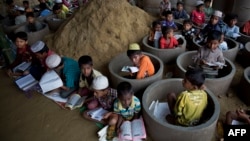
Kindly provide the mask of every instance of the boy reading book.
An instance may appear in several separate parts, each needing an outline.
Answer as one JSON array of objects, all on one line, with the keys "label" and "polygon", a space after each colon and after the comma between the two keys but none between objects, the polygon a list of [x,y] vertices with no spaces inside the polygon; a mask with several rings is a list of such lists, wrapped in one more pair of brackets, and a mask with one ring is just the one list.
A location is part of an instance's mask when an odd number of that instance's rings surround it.
[{"label": "boy reading book", "polygon": [[155,70],[154,66],[149,57],[143,54],[141,50],[139,45],[137,43],[133,43],[129,45],[129,47],[127,51],[127,55],[133,63],[134,65],[135,66],[139,68],[139,71],[135,73],[131,73],[131,78],[141,79],[154,75],[155,71]]},{"label": "boy reading book", "polygon": [[134,95],[133,89],[131,84],[127,82],[121,82],[117,87],[118,99],[115,100],[114,105],[114,112],[119,115],[117,120],[116,122],[116,126],[110,126],[109,129],[108,133],[107,138],[113,138],[113,134],[116,128],[116,130],[119,135],[120,130],[123,130],[123,128],[120,128],[123,122],[126,121],[131,121],[138,118],[139,117],[139,113],[141,109],[141,107],[140,100],[135,96]]},{"label": "boy reading book", "polygon": [[185,87],[185,91],[181,92],[178,96],[174,93],[169,93],[167,96],[168,103],[171,113],[166,118],[169,123],[175,124],[183,126],[194,126],[198,124],[203,112],[205,109],[207,105],[207,94],[204,90],[204,85],[205,77],[202,71],[198,69],[190,69],[186,72],[184,80],[182,82],[184,89]]},{"label": "boy reading book", "polygon": [[[113,119],[117,119],[117,115],[111,112],[113,108],[113,102],[117,97],[117,92],[115,89],[109,88],[109,84],[108,80],[106,76],[101,75],[94,78],[92,84],[92,88],[94,92],[94,97],[90,99],[87,99],[86,102],[88,106],[88,110],[85,111],[82,116],[86,119],[91,120],[96,122],[100,122],[104,124],[113,125],[115,125],[114,121],[117,121]],[[92,115],[96,113],[97,117],[98,118],[92,118],[91,116],[96,117],[94,116]],[[88,103],[87,101],[92,101]],[[109,111],[107,112],[105,114],[105,111]],[[98,117],[102,116],[101,117],[101,118]]]}]

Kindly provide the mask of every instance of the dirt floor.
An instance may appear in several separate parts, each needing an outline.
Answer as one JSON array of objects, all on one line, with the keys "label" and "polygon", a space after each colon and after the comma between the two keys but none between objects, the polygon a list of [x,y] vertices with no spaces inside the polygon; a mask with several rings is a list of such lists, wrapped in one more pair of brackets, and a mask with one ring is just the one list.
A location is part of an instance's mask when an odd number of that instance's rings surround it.
[{"label": "dirt floor", "polygon": [[[17,88],[11,78],[7,77],[6,73],[2,70],[0,70],[0,114],[0,141],[16,141],[17,139],[21,141],[43,141],[45,140],[50,141],[54,140],[67,141],[71,140],[72,141],[82,140],[87,141],[95,141],[98,139],[96,133],[99,129],[95,123],[86,120],[81,117],[79,113],[79,109],[71,111],[62,109],[56,104],[42,95],[34,92],[31,98],[27,98],[24,93]],[[238,108],[247,108],[238,98],[236,94],[237,86],[238,85],[243,72],[243,68],[236,63],[237,71],[231,87],[228,93],[228,96],[223,96],[218,98],[221,105],[221,109],[220,120],[225,120],[225,113],[229,110],[234,110]],[[215,141],[216,139],[216,133],[212,140]]]}]

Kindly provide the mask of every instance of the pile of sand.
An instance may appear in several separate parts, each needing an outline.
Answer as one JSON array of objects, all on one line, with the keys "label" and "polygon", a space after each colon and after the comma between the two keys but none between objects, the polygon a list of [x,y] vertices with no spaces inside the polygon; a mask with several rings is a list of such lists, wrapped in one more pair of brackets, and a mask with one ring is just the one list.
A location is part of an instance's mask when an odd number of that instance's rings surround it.
[{"label": "pile of sand", "polygon": [[91,0],[86,6],[82,7],[73,15],[72,19],[65,24],[51,37],[47,38],[46,42],[50,48],[60,54],[66,56],[71,57],[77,60],[80,56],[85,55],[91,55],[94,61],[95,68],[103,72],[107,72],[108,64],[111,59],[118,54],[125,51],[129,43],[136,42],[141,42],[141,39],[147,34],[149,30],[150,24],[154,19],[149,15],[138,7],[132,6],[125,0]]}]

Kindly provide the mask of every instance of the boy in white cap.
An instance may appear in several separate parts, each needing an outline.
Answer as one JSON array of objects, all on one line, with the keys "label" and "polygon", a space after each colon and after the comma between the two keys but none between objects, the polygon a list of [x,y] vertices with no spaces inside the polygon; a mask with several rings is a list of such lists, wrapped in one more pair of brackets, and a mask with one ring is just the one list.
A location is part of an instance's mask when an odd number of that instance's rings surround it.
[{"label": "boy in white cap", "polygon": [[69,9],[68,7],[64,5],[62,0],[55,0],[55,5],[58,5],[62,10],[62,12],[63,10],[65,14],[68,14],[70,10]]},{"label": "boy in white cap", "polygon": [[113,113],[113,106],[114,102],[117,97],[117,90],[111,88],[110,89],[108,80],[106,76],[101,75],[96,77],[95,77],[92,83],[92,86],[91,86],[94,92],[94,100],[95,100],[94,102],[92,97],[92,101],[88,104],[88,108],[91,109],[98,108],[96,107],[101,107],[106,110],[110,112],[106,113],[101,121],[98,121],[93,119],[87,114],[89,110],[87,110],[83,113],[83,117],[89,120],[102,123],[105,124],[107,124],[113,127],[115,127],[118,117],[118,115]]},{"label": "boy in white cap", "polygon": [[54,54],[54,52],[48,48],[46,44],[42,41],[38,41],[34,43],[31,47],[31,51],[35,54],[36,58],[40,60],[41,64],[44,69],[45,70],[49,69],[46,64],[45,61],[48,56]]},{"label": "boy in white cap", "polygon": [[15,19],[15,25],[18,25],[26,22],[25,9],[24,7],[17,7],[17,15]]},{"label": "boy in white cap", "polygon": [[152,63],[150,58],[142,53],[142,52],[139,45],[137,43],[134,43],[130,44],[127,51],[127,55],[133,63],[134,65],[135,66],[139,68],[139,71],[137,73],[133,74],[131,74],[131,78],[141,79],[154,75],[155,71],[155,69],[153,63]]},{"label": "boy in white cap", "polygon": [[70,58],[65,57],[61,57],[57,54],[52,54],[46,58],[46,65],[47,65],[49,69],[53,69],[54,70],[60,75],[62,80],[64,81],[64,85],[61,87],[60,96],[64,98],[68,97],[70,94],[76,90],[77,90],[79,81],[80,71],[79,66],[78,68],[78,63],[74,60]]},{"label": "boy in white cap", "polygon": [[196,9],[192,11],[192,14],[191,12],[190,18],[194,24],[200,27],[203,27],[205,22],[205,14],[203,10],[204,10],[204,2],[200,0],[196,2]]},{"label": "boy in white cap", "polygon": [[206,37],[210,31],[211,32],[212,30],[216,30],[219,31],[223,33],[223,31],[225,27],[224,23],[221,20],[222,16],[222,12],[218,10],[215,10],[213,14],[210,19],[210,20],[203,30],[201,32],[201,36]]}]

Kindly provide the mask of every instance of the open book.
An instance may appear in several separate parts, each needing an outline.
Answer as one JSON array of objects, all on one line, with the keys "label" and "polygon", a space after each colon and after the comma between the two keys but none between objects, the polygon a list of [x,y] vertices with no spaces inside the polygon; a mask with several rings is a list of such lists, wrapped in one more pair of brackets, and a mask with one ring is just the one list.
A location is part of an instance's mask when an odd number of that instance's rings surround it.
[{"label": "open book", "polygon": [[50,91],[58,88],[64,85],[63,84],[63,83],[61,79],[57,73],[55,71],[51,70],[52,71],[47,71],[42,77],[40,80],[39,84],[42,90],[42,93],[46,93]]},{"label": "open book", "polygon": [[108,113],[108,111],[100,107],[101,108],[97,108],[89,111],[86,113],[93,119],[100,121],[102,120],[104,115],[107,113]]},{"label": "open book", "polygon": [[124,66],[121,71],[125,72],[129,72],[134,73],[139,71],[139,68],[134,66]]},{"label": "open book", "polygon": [[221,68],[222,68],[227,65],[225,64],[220,62],[216,62],[212,63],[207,62],[206,64],[209,66],[217,66]]},{"label": "open book", "polygon": [[27,75],[22,77],[16,80],[15,82],[20,89],[24,91],[27,91],[34,87],[37,83],[38,85],[38,81],[36,80],[35,79],[31,74],[29,74]]},{"label": "open book", "polygon": [[68,99],[65,105],[65,107],[71,108],[69,109],[72,110],[76,108],[78,108],[82,106],[84,102],[87,97],[88,96],[84,96],[82,97],[78,94],[72,94]]},{"label": "open book", "polygon": [[170,111],[169,107],[167,102],[159,102],[158,100],[156,101],[152,101],[151,106],[150,104],[149,110],[152,111],[154,116],[158,119],[162,121],[166,121],[166,116],[169,114],[171,114]]},{"label": "open book", "polygon": [[146,139],[146,133],[144,123],[142,118],[138,119],[136,119],[132,121],[124,121],[121,126],[120,129],[119,139],[124,140],[128,140],[137,141],[142,139]]},{"label": "open book", "polygon": [[13,72],[23,72],[29,69],[31,65],[31,62],[22,62],[22,63],[18,65],[14,68],[13,67]]}]

